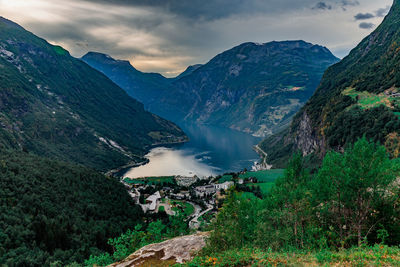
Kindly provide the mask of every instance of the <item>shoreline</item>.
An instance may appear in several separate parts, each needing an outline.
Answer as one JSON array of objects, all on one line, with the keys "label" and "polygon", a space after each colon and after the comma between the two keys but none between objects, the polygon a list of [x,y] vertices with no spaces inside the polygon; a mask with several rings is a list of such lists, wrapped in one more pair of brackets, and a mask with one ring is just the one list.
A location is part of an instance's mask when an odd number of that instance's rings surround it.
[{"label": "shoreline", "polygon": [[[115,176],[119,178],[123,178],[121,174],[117,174],[128,169],[135,168],[148,164],[150,160],[146,158],[145,159],[144,156],[142,157],[143,161],[137,162],[130,162],[122,166],[110,170],[106,172],[105,173],[106,176]],[[181,145],[186,143],[190,141],[189,137],[184,141],[179,141],[167,143],[152,144],[146,148],[147,152],[145,153],[147,154],[153,149],[159,147],[172,147]]]},{"label": "shoreline", "polygon": [[133,162],[127,163],[127,164],[114,169],[110,170],[105,173],[106,176],[115,176],[121,179],[122,175],[117,175],[117,173],[119,173],[123,171],[124,170],[128,169],[142,166],[149,163],[149,161],[150,160],[146,159],[140,162]]}]

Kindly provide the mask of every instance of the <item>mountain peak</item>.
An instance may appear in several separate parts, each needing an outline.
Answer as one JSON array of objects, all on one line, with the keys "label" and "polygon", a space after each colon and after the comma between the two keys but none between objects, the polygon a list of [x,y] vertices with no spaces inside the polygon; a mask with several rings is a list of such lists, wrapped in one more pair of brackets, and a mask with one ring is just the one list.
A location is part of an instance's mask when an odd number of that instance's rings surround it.
[{"label": "mountain peak", "polygon": [[115,59],[109,55],[104,53],[90,51],[81,58],[83,61],[88,62],[88,61],[101,62],[109,64],[115,64],[128,66],[134,68],[129,61],[125,60],[119,60]]},{"label": "mountain peak", "polygon": [[91,51],[87,52],[83,57],[92,57],[94,56],[107,57],[107,58],[110,57],[110,56],[104,53],[97,52]]},{"label": "mountain peak", "polygon": [[1,16],[0,17],[0,25],[2,24],[7,26],[10,27],[22,29],[24,28],[22,27],[16,23]]},{"label": "mountain peak", "polygon": [[191,65],[187,67],[185,71],[180,74],[176,77],[173,79],[179,79],[183,77],[187,76],[191,74],[195,71],[202,66],[204,65],[200,64],[193,64],[195,65]]}]

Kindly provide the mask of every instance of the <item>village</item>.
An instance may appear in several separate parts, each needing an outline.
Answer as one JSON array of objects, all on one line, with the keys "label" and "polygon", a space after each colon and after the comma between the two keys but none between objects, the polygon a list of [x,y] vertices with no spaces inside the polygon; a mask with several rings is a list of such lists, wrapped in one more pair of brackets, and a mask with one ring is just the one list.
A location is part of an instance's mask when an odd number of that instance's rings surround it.
[{"label": "village", "polygon": [[[200,178],[196,176],[192,177],[175,176],[173,177],[165,177],[141,179],[124,179],[122,182],[127,189],[130,195],[134,200],[136,204],[140,205],[144,213],[155,213],[164,212],[170,216],[175,216],[179,214],[185,215],[191,229],[197,229],[203,224],[207,224],[220,207],[219,204],[224,197],[226,192],[235,185],[235,181],[227,181],[219,184],[215,178],[209,177]],[[238,182],[244,183],[243,180]]]}]

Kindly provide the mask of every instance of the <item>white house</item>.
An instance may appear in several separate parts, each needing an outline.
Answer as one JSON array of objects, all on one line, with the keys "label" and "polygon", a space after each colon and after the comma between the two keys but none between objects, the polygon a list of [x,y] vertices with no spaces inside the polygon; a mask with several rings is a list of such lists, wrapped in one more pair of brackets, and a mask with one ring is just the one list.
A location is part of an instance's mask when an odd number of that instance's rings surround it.
[{"label": "white house", "polygon": [[157,192],[150,196],[146,199],[146,204],[142,204],[141,206],[144,212],[145,212],[149,211],[154,212],[157,206],[158,201],[161,199],[161,196],[159,191],[157,191]]},{"label": "white house", "polygon": [[230,181],[226,181],[228,182],[225,182],[221,184],[215,184],[215,187],[217,191],[221,190],[224,189],[222,190],[227,190],[231,187],[234,186],[234,182]]}]

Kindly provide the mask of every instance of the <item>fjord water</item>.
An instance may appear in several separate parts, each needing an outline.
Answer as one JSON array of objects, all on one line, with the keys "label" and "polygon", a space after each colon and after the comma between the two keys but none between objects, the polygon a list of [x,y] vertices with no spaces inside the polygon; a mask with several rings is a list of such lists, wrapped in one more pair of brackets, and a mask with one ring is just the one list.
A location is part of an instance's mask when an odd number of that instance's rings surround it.
[{"label": "fjord water", "polygon": [[164,147],[158,147],[151,150],[146,156],[150,161],[148,164],[128,170],[123,176],[133,178],[155,176],[181,175],[190,176],[196,175],[200,177],[220,174],[233,171],[237,172],[246,168],[250,168],[259,158],[253,149],[253,146],[260,142],[260,139],[244,133],[225,128],[201,125],[181,125],[181,127],[189,137],[190,141],[184,144],[170,148]]}]

